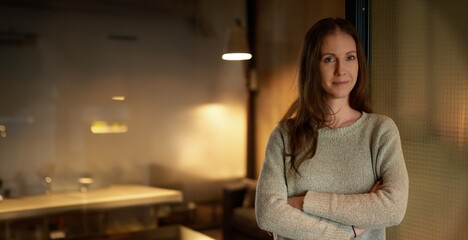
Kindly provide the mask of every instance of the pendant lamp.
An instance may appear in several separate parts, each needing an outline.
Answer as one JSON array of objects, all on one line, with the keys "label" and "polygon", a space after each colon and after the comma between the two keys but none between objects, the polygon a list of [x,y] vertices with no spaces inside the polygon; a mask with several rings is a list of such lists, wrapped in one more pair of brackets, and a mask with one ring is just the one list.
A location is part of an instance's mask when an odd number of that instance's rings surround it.
[{"label": "pendant lamp", "polygon": [[221,58],[224,60],[235,61],[244,60],[248,60],[252,58],[252,56],[250,52],[248,43],[247,38],[247,32],[245,28],[241,24],[240,20],[236,19],[236,25],[232,27],[228,30],[227,39],[227,46],[225,51]]}]

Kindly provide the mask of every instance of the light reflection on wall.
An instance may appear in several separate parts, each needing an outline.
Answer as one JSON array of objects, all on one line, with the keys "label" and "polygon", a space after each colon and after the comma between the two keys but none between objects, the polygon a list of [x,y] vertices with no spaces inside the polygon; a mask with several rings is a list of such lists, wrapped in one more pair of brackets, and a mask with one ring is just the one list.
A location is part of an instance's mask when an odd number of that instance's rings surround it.
[{"label": "light reflection on wall", "polygon": [[[245,131],[246,127],[245,120],[245,109],[241,106],[218,104],[207,104],[196,107],[190,111],[187,122],[190,126],[187,126],[188,131],[185,135],[180,137],[184,149],[179,152],[178,161],[182,169],[191,169],[193,173],[205,179],[225,179],[233,176],[233,174],[242,177],[245,171],[245,139],[246,135]],[[202,166],[199,161],[203,161]]]},{"label": "light reflection on wall", "polygon": [[112,98],[111,99],[115,101],[124,101],[125,100],[125,96],[112,96]]},{"label": "light reflection on wall", "polygon": [[6,126],[4,125],[0,125],[0,137],[4,137],[3,138],[7,136],[6,131]]},{"label": "light reflection on wall", "polygon": [[467,101],[468,91],[457,91],[457,95],[448,97],[450,93],[444,93],[448,95],[443,95],[442,90],[439,97],[450,98],[450,101],[455,101],[446,106],[447,102],[442,101],[437,104],[437,114],[435,118],[437,127],[438,134],[440,134],[442,140],[455,146],[456,146],[460,152],[468,147],[468,137],[466,129],[467,127],[468,112],[467,109]]},{"label": "light reflection on wall", "polygon": [[261,91],[258,92],[257,101],[257,116],[258,116],[256,124],[256,145],[256,168],[258,174],[264,159],[265,149],[271,132],[291,104],[297,96],[297,63],[291,60],[291,62],[285,63],[279,66],[275,66],[270,72],[264,74],[265,76],[262,80]]},{"label": "light reflection on wall", "polygon": [[437,132],[444,144],[446,143],[458,151],[462,152],[468,150],[468,138],[466,128],[466,124],[468,117],[467,105],[468,97],[468,70],[466,67],[468,63],[468,59],[466,55],[461,53],[466,52],[466,40],[468,36],[459,30],[460,26],[452,24],[452,17],[436,12],[438,21],[433,21],[433,31],[439,33],[434,35],[433,42],[438,44],[433,44],[430,55],[431,60],[429,80],[434,83],[429,84],[434,87],[433,93],[430,97],[432,98],[433,116]]},{"label": "light reflection on wall", "polygon": [[[458,137],[457,135],[458,143],[458,147],[461,148],[465,147],[468,142],[467,139],[468,138],[466,132],[466,121],[468,118],[468,111],[466,111],[467,106],[466,101],[466,99],[462,99],[461,103],[460,104],[460,109],[458,129]],[[467,92],[462,96],[467,96],[468,92]]]},{"label": "light reflection on wall", "polygon": [[120,133],[124,133],[128,132],[128,127],[125,123],[117,122],[116,122],[96,121],[94,122],[93,122],[90,128],[92,133],[97,134],[103,134]]}]

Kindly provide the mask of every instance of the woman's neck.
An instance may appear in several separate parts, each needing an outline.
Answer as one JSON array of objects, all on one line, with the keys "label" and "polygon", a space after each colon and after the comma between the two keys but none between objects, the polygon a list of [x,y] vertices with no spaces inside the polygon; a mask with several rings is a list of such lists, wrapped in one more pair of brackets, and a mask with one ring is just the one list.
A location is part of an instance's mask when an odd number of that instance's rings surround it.
[{"label": "woman's neck", "polygon": [[333,129],[336,128],[340,128],[345,127],[350,125],[359,119],[362,113],[350,107],[348,100],[339,99],[337,100],[332,100],[328,101],[329,106],[331,110],[330,114],[327,119],[326,122],[328,126]]}]

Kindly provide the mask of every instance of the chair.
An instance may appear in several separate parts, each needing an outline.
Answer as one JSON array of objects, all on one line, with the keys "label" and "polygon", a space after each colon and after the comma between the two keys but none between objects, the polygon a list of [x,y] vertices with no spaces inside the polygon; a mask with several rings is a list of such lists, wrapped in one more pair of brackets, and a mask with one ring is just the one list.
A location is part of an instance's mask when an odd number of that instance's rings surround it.
[{"label": "chair", "polygon": [[273,239],[272,235],[265,231],[259,228],[256,221],[254,204],[255,202],[255,198],[256,180],[252,179],[244,179],[240,182],[228,184],[223,187],[223,240],[262,240]]}]

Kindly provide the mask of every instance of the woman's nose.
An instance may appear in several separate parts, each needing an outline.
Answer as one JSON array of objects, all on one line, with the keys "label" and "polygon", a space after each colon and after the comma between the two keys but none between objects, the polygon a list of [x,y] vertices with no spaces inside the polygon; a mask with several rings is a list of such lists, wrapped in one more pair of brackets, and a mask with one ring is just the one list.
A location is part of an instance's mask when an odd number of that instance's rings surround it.
[{"label": "woman's nose", "polygon": [[335,66],[335,74],[339,76],[341,76],[341,75],[345,74],[345,70],[343,64],[338,60],[337,59]]}]

